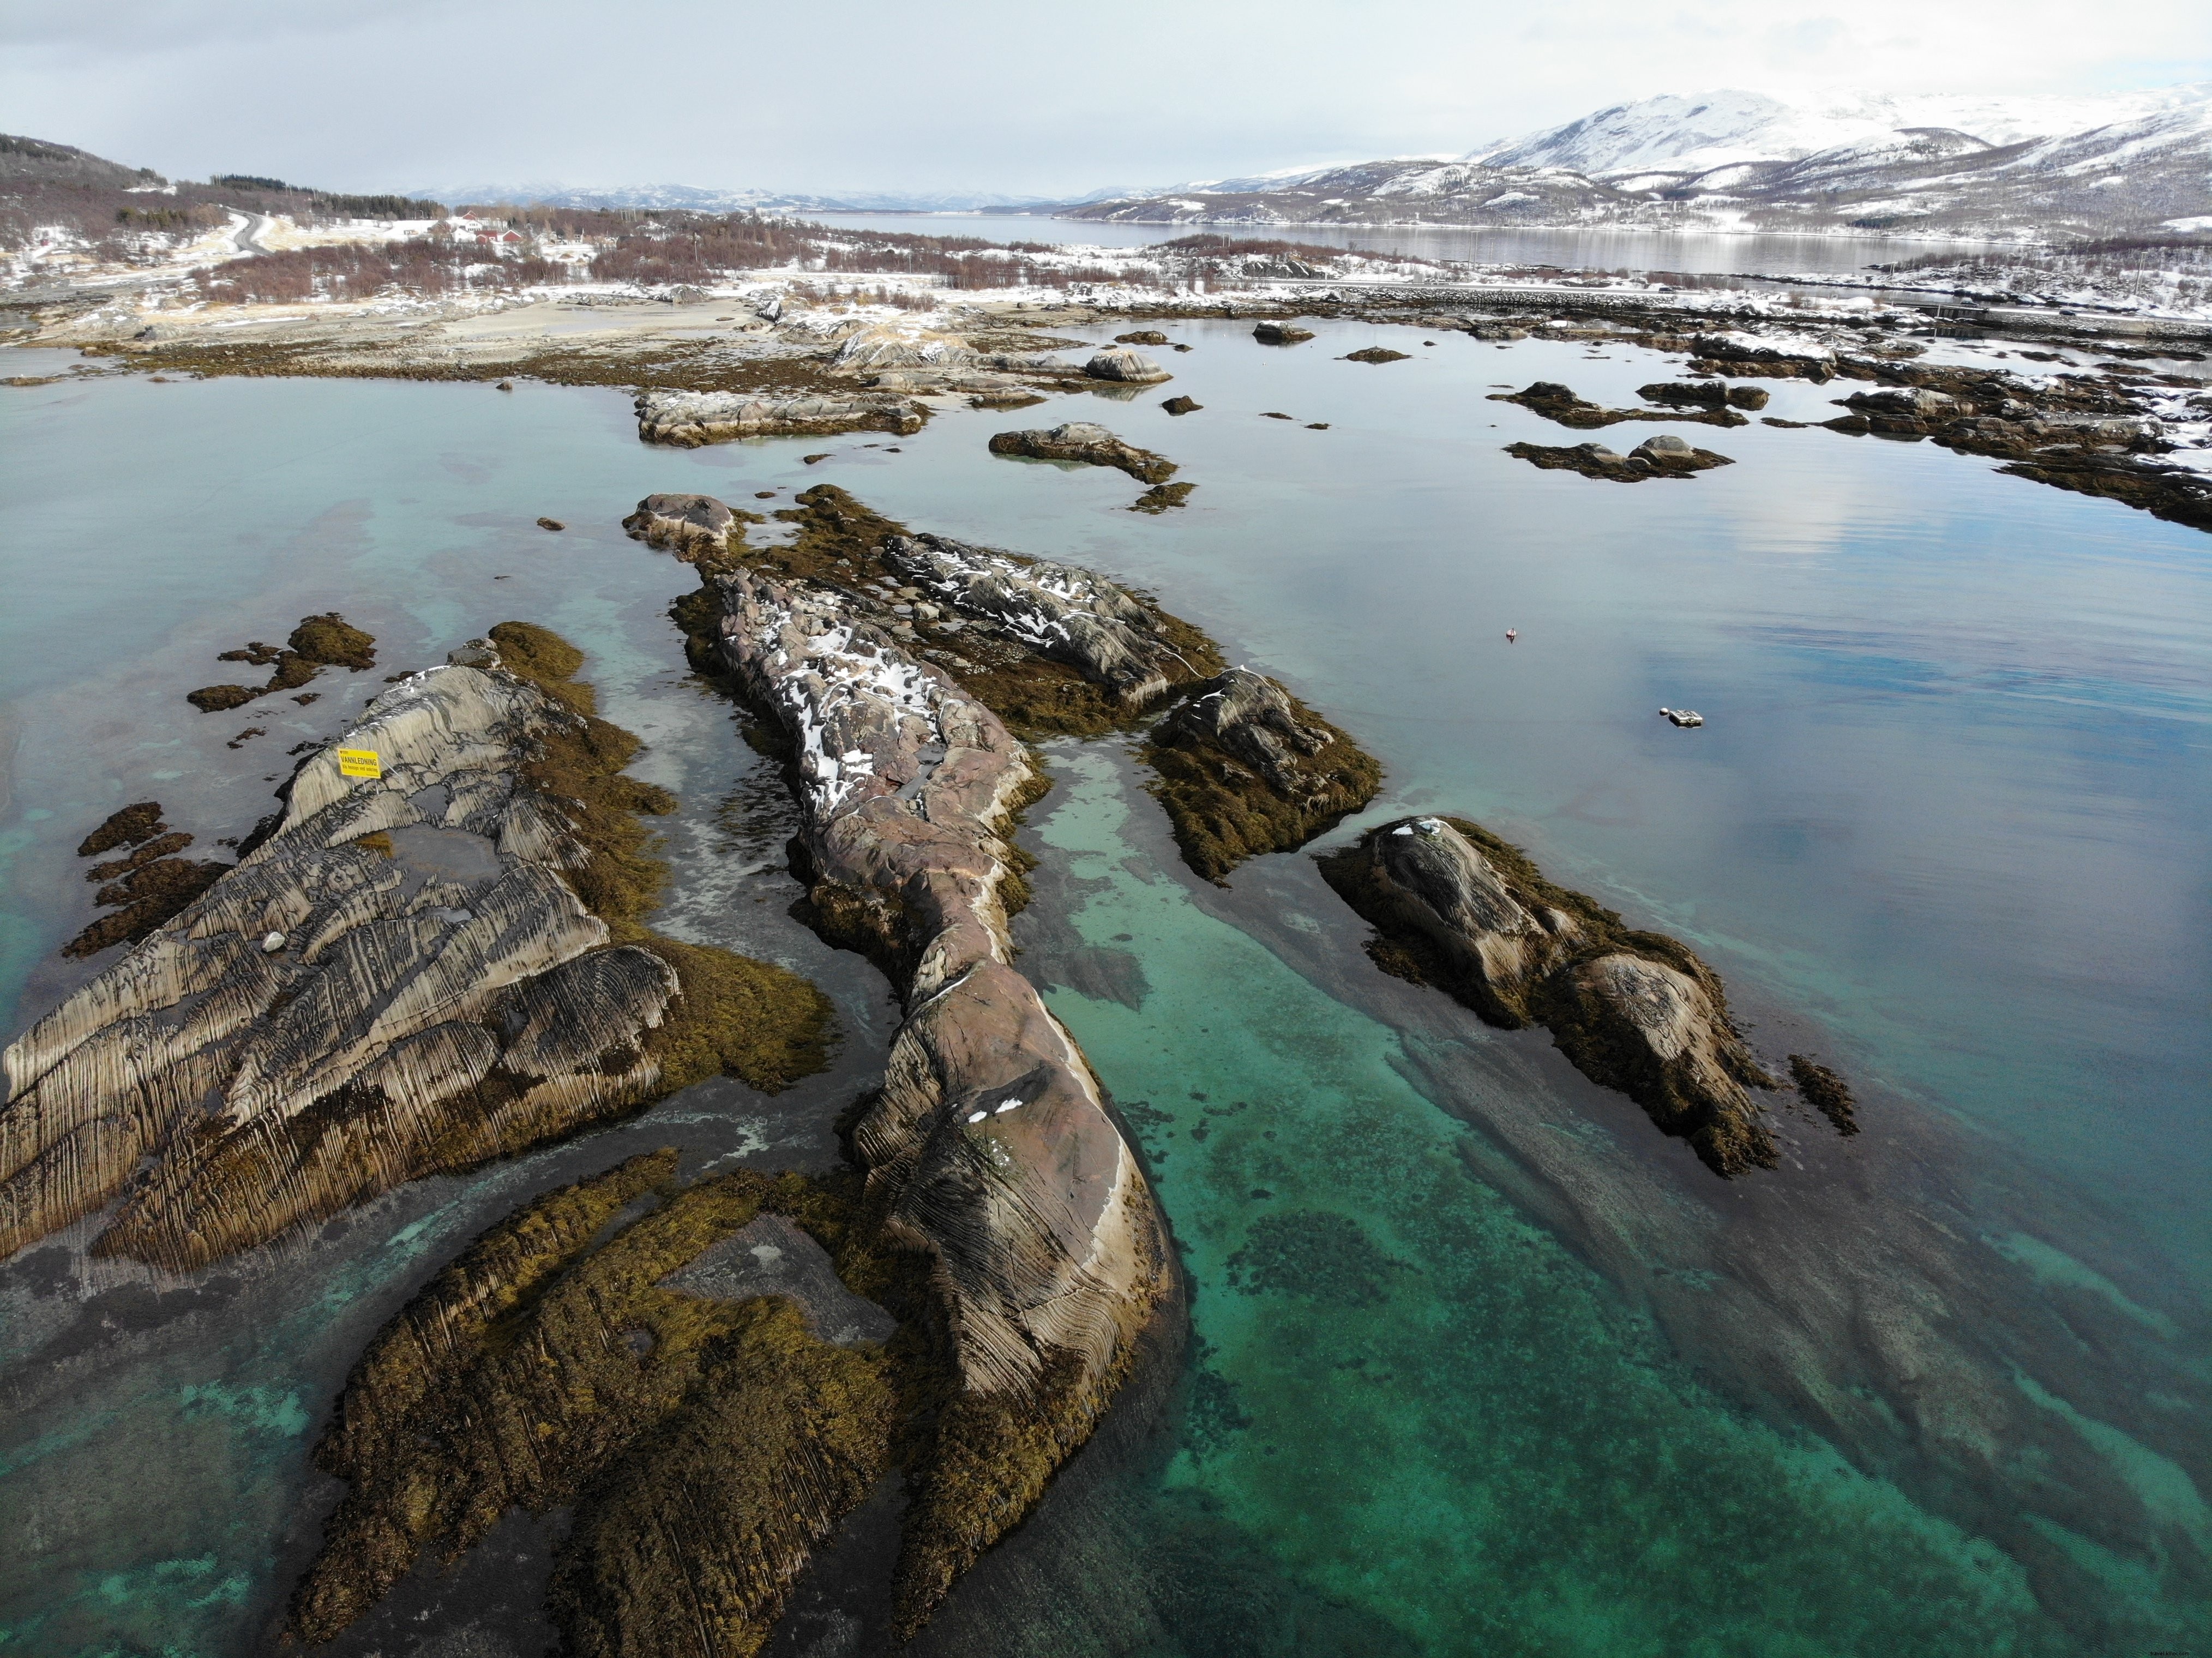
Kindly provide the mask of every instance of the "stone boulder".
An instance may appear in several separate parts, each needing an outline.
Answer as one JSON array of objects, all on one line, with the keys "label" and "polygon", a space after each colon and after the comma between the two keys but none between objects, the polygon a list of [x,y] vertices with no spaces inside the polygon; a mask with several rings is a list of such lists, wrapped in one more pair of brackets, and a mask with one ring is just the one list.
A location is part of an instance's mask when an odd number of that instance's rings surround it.
[{"label": "stone boulder", "polygon": [[1117,468],[1145,483],[1164,483],[1178,470],[1176,464],[1158,454],[1128,444],[1104,426],[1087,422],[1069,422],[1051,428],[1036,428],[995,434],[989,440],[990,452]]},{"label": "stone boulder", "polygon": [[1774,1086],[1731,1023],[1718,976],[1677,940],[1627,928],[1619,916],[1584,896],[1547,883],[1526,856],[1468,820],[1421,816],[1382,825],[1322,861],[1328,883],[1382,935],[1370,951],[1393,973],[1447,990],[1489,1022],[1512,1029],[1534,1023],[1548,1029],[1568,1059],[1593,1080],[1629,1094],[1665,1132],[1684,1138],[1714,1171],[1729,1176],[1777,1164],[1775,1143],[1747,1088]]},{"label": "stone boulder", "polygon": [[621,522],[631,537],[672,552],[689,563],[717,557],[730,550],[732,529],[742,529],[739,519],[725,503],[709,495],[672,493],[651,495],[641,500],[633,513]]},{"label": "stone boulder", "polygon": [[1286,321],[1263,319],[1255,325],[1252,336],[1260,344],[1286,345],[1310,340],[1316,337],[1313,331]]},{"label": "stone boulder", "polygon": [[1153,360],[1137,351],[1124,348],[1101,351],[1090,357],[1082,373],[1090,379],[1134,385],[1157,384],[1171,379],[1173,375]]}]

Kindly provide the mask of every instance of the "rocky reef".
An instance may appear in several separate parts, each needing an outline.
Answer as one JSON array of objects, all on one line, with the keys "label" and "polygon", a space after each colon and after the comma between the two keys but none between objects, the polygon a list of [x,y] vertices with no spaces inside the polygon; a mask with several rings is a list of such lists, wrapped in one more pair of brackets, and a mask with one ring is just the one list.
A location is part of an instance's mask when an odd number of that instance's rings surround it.
[{"label": "rocky reef", "polygon": [[341,615],[331,612],[303,617],[282,649],[258,641],[221,653],[218,660],[243,662],[272,669],[270,679],[259,688],[222,683],[204,687],[187,694],[187,700],[204,713],[233,709],[274,692],[296,690],[309,683],[322,666],[343,666],[358,673],[375,665],[374,636],[345,623]]},{"label": "rocky reef", "polygon": [[1518,442],[1507,446],[1505,452],[1545,470],[1570,470],[1588,477],[1621,482],[1637,482],[1655,477],[1686,478],[1698,471],[1734,464],[1729,458],[1694,446],[1674,434],[1656,434],[1625,456],[1595,441],[1571,446],[1549,446]]},{"label": "rocky reef", "polygon": [[1386,972],[1446,990],[1490,1023],[1508,1028],[1544,1025],[1569,1060],[1590,1079],[1628,1094],[1664,1132],[1684,1139],[1714,1172],[1730,1177],[1778,1163],[1773,1139],[1747,1089],[1775,1087],[1731,1024],[1720,979],[1690,950],[1665,935],[1634,930],[1586,896],[1550,884],[1520,851],[1465,819],[1419,816],[1384,824],[1319,861],[1328,883],[1379,932],[1369,951]]},{"label": "rocky reef", "polygon": [[[1717,394],[1707,406],[1685,410],[1681,409],[1635,410],[1610,408],[1584,400],[1564,384],[1538,381],[1515,393],[1492,393],[1489,400],[1516,404],[1556,422],[1576,429],[1595,429],[1632,420],[1663,421],[1734,427],[1748,423],[1744,416],[1722,405],[1724,398]],[[1638,395],[1647,395],[1654,390],[1699,390],[1693,386],[1669,388],[1644,387]],[[1702,405],[1708,400],[1698,398],[1683,400]],[[1724,393],[1726,388],[1715,382],[1717,392]],[[1757,394],[1763,407],[1766,394]]]},{"label": "rocky reef", "polygon": [[[283,791],[283,805],[206,891],[25,1033],[0,1056],[8,1092],[0,1113],[0,1255],[114,1204],[94,1248],[179,1270],[195,1267],[426,1174],[466,1167],[564,1134],[725,1069],[772,1089],[820,1065],[828,1007],[811,986],[775,968],[654,937],[637,922],[662,878],[638,815],[666,811],[672,798],[619,774],[639,744],[593,714],[591,689],[573,680],[581,653],[542,629],[507,623],[447,665],[409,677],[377,699],[339,744],[306,758]],[[346,776],[337,749],[373,751],[380,775]]]},{"label": "rocky reef", "polygon": [[1103,426],[1090,422],[1071,422],[1049,428],[1011,431],[996,434],[988,440],[991,453],[1113,467],[1146,484],[1164,484],[1177,469],[1176,464],[1156,453],[1132,446]]},{"label": "rocky reef", "polygon": [[1145,755],[1158,778],[1152,790],[1166,808],[1185,859],[1198,874],[1218,883],[1239,863],[1255,854],[1300,847],[1370,800],[1381,784],[1381,766],[1340,730],[1316,715],[1276,682],[1239,665],[1198,685],[1158,727]]},{"label": "rocky reef", "polygon": [[[938,1413],[932,1445],[915,1464],[898,1578],[900,1627],[915,1629],[956,1577],[1033,1503],[1054,1467],[1087,1436],[1125,1372],[1136,1337],[1173,1284],[1164,1229],[1151,1193],[1080,1053],[1012,962],[1006,914],[1022,891],[1010,817],[1039,787],[1027,749],[989,708],[878,629],[856,620],[836,598],[740,571],[711,579],[714,652],[745,695],[781,727],[805,825],[796,847],[818,929],[874,956],[902,989],[907,1017],[893,1039],[882,1090],[851,1131],[872,1213],[891,1245],[924,1255],[959,1385]],[[947,585],[970,574],[959,554],[915,540],[912,568],[945,570]],[[1112,653],[1095,637],[1065,648],[1103,662]]]},{"label": "rocky reef", "polygon": [[646,441],[689,447],[759,436],[833,434],[874,429],[904,436],[921,429],[926,413],[908,398],[884,392],[775,392],[653,391],[642,393],[635,400],[639,434]]}]

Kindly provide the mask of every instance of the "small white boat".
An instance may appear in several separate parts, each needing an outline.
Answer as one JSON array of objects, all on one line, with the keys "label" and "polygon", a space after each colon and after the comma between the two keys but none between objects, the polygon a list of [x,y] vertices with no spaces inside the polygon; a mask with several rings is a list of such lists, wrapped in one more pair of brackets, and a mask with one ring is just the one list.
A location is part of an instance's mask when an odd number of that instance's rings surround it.
[{"label": "small white boat", "polygon": [[1673,709],[1662,706],[1658,711],[1674,726],[1682,728],[1692,728],[1700,726],[1705,723],[1703,716],[1694,711]]}]

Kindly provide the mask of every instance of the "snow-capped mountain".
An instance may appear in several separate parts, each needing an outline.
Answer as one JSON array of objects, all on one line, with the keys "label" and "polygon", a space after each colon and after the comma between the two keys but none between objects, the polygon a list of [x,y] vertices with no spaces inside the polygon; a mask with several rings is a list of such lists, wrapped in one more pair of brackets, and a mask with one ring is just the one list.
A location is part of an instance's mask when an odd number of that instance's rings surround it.
[{"label": "snow-capped mountain", "polygon": [[1795,103],[1741,89],[1643,99],[1453,157],[1403,158],[1188,185],[1063,209],[1065,217],[1171,223],[1593,225],[2030,236],[2093,235],[2143,230],[2212,214],[2212,84],[2087,98],[1856,94]]}]

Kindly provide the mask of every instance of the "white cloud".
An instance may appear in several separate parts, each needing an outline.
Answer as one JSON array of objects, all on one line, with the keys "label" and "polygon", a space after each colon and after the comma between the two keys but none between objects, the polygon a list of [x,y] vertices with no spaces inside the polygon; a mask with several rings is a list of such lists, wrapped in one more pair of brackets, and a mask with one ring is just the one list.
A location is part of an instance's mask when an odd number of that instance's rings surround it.
[{"label": "white cloud", "polygon": [[574,0],[364,0],[342,4],[274,0],[119,0],[100,8],[10,3],[0,14],[0,100],[10,127],[181,175],[239,169],[356,189],[459,176],[661,180],[796,189],[965,187],[1069,193],[1103,183],[1229,175],[1351,155],[1455,151],[1635,97],[1736,85],[1784,94],[1820,88],[2006,93],[2100,90],[2212,77],[2212,9],[2197,0],[2133,0],[2123,30],[2083,31],[2077,6],[2021,0],[1992,28],[1988,8],[1936,0],[1559,0],[1542,7],[1428,0],[1354,6],[1341,0],[1124,0],[1086,31],[1083,14],[999,0],[858,0],[829,9],[697,0],[637,0],[621,9]]}]

